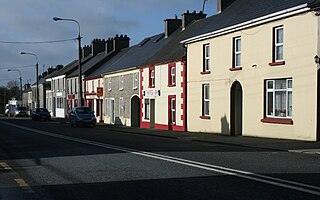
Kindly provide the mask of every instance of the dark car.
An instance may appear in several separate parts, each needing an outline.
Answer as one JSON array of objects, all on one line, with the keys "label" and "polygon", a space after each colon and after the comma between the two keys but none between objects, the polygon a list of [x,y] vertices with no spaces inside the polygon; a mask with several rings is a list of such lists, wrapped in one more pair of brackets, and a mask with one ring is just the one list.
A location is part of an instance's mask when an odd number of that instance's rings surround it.
[{"label": "dark car", "polygon": [[45,108],[35,108],[37,109],[33,110],[31,116],[32,120],[38,120],[40,119],[49,121],[51,120],[51,116],[49,111]]},{"label": "dark car", "polygon": [[14,110],[13,116],[16,117],[27,117],[28,115],[27,111],[28,113],[27,107],[16,107]]},{"label": "dark car", "polygon": [[92,110],[88,107],[77,107],[72,109],[69,116],[70,118],[70,123],[72,127],[75,126],[90,126],[94,127],[96,124],[96,118]]}]

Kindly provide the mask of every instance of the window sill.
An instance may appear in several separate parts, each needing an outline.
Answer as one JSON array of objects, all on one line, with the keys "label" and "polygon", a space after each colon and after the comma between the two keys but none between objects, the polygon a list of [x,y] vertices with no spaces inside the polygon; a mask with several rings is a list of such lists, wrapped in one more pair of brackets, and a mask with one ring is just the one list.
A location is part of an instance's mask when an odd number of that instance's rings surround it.
[{"label": "window sill", "polygon": [[293,125],[293,121],[292,119],[280,118],[264,118],[260,120],[262,121],[260,122],[267,123],[282,124]]},{"label": "window sill", "polygon": [[211,72],[210,71],[206,71],[204,72],[200,72],[201,75],[211,74]]},{"label": "window sill", "polygon": [[201,119],[211,119],[210,116],[200,116]]},{"label": "window sill", "polygon": [[234,68],[229,68],[229,71],[238,71],[242,70],[242,67],[232,67]]},{"label": "window sill", "polygon": [[155,86],[149,86],[149,88],[155,88]]},{"label": "window sill", "polygon": [[168,84],[167,87],[175,87],[177,85],[173,84]]},{"label": "window sill", "polygon": [[276,66],[285,65],[285,61],[278,61],[280,62],[275,62],[269,63],[269,66]]}]

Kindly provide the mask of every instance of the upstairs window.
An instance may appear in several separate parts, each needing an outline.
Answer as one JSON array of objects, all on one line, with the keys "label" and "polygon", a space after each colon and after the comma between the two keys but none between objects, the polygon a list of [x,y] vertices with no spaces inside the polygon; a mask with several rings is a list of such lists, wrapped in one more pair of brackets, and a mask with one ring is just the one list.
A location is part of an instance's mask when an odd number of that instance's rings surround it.
[{"label": "upstairs window", "polygon": [[169,63],[168,70],[168,84],[169,88],[171,85],[171,87],[176,85],[176,64],[174,63],[170,64]]},{"label": "upstairs window", "polygon": [[138,82],[139,78],[138,77],[139,73],[134,73],[133,76],[133,88],[135,91],[138,87]]},{"label": "upstairs window", "polygon": [[278,27],[274,28],[274,46],[273,52],[274,59],[273,57],[273,62],[279,62],[283,61],[283,54],[284,38],[284,34],[283,26]]},{"label": "upstairs window", "polygon": [[210,72],[210,46],[209,44],[205,44],[203,47],[203,72]]},{"label": "upstairs window", "polygon": [[124,86],[124,76],[122,75],[120,76],[119,77],[119,90],[123,90]]},{"label": "upstairs window", "polygon": [[112,80],[110,76],[108,79],[108,91],[111,91],[112,87]]},{"label": "upstairs window", "polygon": [[149,86],[150,88],[154,88],[155,86],[155,67],[153,66],[154,67],[150,67],[149,70]]},{"label": "upstairs window", "polygon": [[239,67],[241,67],[241,37],[235,37],[233,43],[234,43],[233,46],[233,53],[234,51],[233,60],[233,66],[234,68]]}]

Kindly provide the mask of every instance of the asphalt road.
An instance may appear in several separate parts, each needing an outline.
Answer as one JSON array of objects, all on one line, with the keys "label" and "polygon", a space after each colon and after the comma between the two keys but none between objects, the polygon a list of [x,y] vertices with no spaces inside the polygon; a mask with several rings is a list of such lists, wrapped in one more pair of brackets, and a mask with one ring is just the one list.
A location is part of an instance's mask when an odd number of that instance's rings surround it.
[{"label": "asphalt road", "polygon": [[97,126],[93,128],[72,128],[67,124],[51,122],[33,121],[26,119],[14,119],[0,118],[0,199],[93,199],[128,200],[135,199],[140,200],[167,199],[182,200],[195,199],[305,199],[320,199],[320,160],[318,155],[309,155],[255,148],[185,141],[172,139],[127,133],[121,131],[111,130],[104,126]]}]

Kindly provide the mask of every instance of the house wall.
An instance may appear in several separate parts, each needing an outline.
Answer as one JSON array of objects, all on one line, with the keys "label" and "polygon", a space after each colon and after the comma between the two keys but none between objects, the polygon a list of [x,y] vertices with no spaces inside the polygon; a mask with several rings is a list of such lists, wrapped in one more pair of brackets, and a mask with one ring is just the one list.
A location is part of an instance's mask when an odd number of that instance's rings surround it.
[{"label": "house wall", "polygon": [[[149,80],[150,82],[149,72],[150,68],[141,69],[141,77],[142,75],[141,83],[142,84],[140,97],[141,99],[141,127],[145,128],[149,128],[153,126],[151,119],[146,119],[146,115],[145,110],[146,106],[145,103],[145,99],[154,99],[155,103],[155,121],[154,128],[168,130],[170,129],[180,131],[185,131],[186,129],[184,122],[185,117],[185,113],[184,113],[186,102],[184,89],[185,85],[184,79],[185,75],[185,66],[183,62],[179,61],[174,63],[162,64],[154,66],[155,72],[155,88],[149,88]],[[175,97],[176,102],[175,107],[176,112],[175,123],[171,124],[169,118],[170,114],[169,97]],[[175,86],[170,86],[169,81],[169,65],[173,64],[176,69],[176,82]],[[149,95],[147,94],[152,91],[157,91],[156,95]]]},{"label": "house wall", "polygon": [[[134,69],[132,70],[106,75],[103,77],[104,81],[104,95],[103,97],[104,101],[103,106],[103,110],[104,122],[108,124],[113,124],[113,120],[111,119],[110,112],[110,99],[114,99],[114,124],[122,125],[127,126],[131,126],[131,98],[134,96],[139,96],[139,78],[138,80],[138,87],[134,89],[133,86],[133,74],[137,72],[139,77],[139,69]],[[120,112],[119,105],[120,97],[124,98],[123,99],[124,107],[124,116],[120,118]],[[122,90],[119,90],[119,77],[123,76],[124,84]],[[110,92],[108,89],[108,78],[111,78],[112,82],[112,86]]]},{"label": "house wall", "polygon": [[[215,133],[219,133],[229,135],[231,126],[230,95],[232,85],[236,80],[241,84],[243,92],[243,113],[242,134],[248,136],[305,140],[316,140],[316,128],[317,120],[316,116],[317,100],[316,96],[317,92],[317,68],[313,58],[317,53],[317,17],[312,13],[306,13],[266,24],[225,35],[203,41],[193,43],[188,45],[188,75],[187,94],[188,104],[187,108],[188,114],[188,131],[195,131]],[[269,79],[286,78],[291,77],[293,82],[292,112],[292,118],[293,124],[266,123],[261,121],[265,116],[265,80]],[[283,24],[284,30],[284,55],[285,65],[269,66],[272,60],[273,28]],[[233,38],[241,35],[242,45],[241,54],[242,62],[241,64],[242,70],[234,71],[229,70],[232,66]],[[210,83],[210,114],[209,118],[199,118],[202,114],[202,84]],[[202,53],[204,44],[210,44],[210,58],[211,70],[210,74],[201,74],[203,63],[203,57]]]},{"label": "house wall", "polygon": [[84,89],[85,93],[85,105],[90,107],[94,112],[98,122],[102,122],[103,120],[103,105],[104,101],[103,100],[103,96],[99,97],[97,95],[97,88],[99,87],[103,87],[104,85],[104,79],[102,78],[96,78],[98,79],[85,80],[85,85]]},{"label": "house wall", "polygon": [[54,113],[54,117],[64,118],[67,116],[66,105],[66,90],[65,75],[61,75],[63,76],[53,77],[52,79],[51,86],[52,93],[53,100],[52,98]]}]

